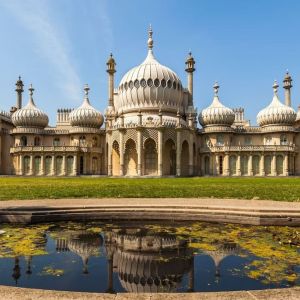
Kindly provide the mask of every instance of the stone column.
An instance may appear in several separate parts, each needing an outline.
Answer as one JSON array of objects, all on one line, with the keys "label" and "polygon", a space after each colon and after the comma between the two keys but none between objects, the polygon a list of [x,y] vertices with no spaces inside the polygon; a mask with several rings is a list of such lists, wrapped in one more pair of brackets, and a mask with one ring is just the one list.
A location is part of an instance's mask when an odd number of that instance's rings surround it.
[{"label": "stone column", "polygon": [[55,173],[56,170],[55,169],[55,155],[52,155],[51,168],[51,172],[53,176],[57,175]]},{"label": "stone column", "polygon": [[229,176],[230,175],[229,162],[229,153],[225,153],[223,164],[224,174],[225,176]]},{"label": "stone column", "polygon": [[138,161],[137,172],[138,176],[141,176],[142,174],[142,134],[141,129],[138,129],[137,134],[137,151]]},{"label": "stone column", "polygon": [[63,155],[62,166],[63,166],[62,175],[65,176],[66,176],[66,155]]},{"label": "stone column", "polygon": [[112,176],[112,147],[110,139],[109,139],[108,143],[107,152],[107,165],[108,169],[107,172],[108,176]]},{"label": "stone column", "polygon": [[20,158],[19,163],[20,161],[19,174],[17,175],[24,175],[24,156],[22,153],[19,158]]},{"label": "stone column", "polygon": [[120,143],[119,147],[120,157],[120,176],[124,176],[124,151],[125,153],[124,148],[124,132],[122,131],[120,131]]},{"label": "stone column", "polygon": [[162,176],[163,174],[163,162],[162,164],[163,156],[163,134],[162,129],[159,129],[158,132],[158,147],[157,151],[158,157],[158,176]]},{"label": "stone column", "polygon": [[193,176],[194,163],[194,159],[193,154],[194,156],[193,145],[193,133],[190,133],[189,146],[189,176]]},{"label": "stone column", "polygon": [[177,142],[176,151],[176,176],[181,176],[181,132],[178,128],[177,133],[177,139],[176,144]]},{"label": "stone column", "polygon": [[249,176],[253,176],[253,158],[252,154],[249,155],[248,168],[248,174]]},{"label": "stone column", "polygon": [[29,175],[34,175],[34,166],[33,155],[30,155],[30,162]]},{"label": "stone column", "polygon": [[264,154],[265,153],[261,154],[260,163],[260,172],[261,176],[265,176],[264,163]]},{"label": "stone column", "polygon": [[214,174],[215,176],[215,170],[214,166],[215,162],[215,154],[213,153],[210,154],[209,167],[209,175],[213,176]]},{"label": "stone column", "polygon": [[284,168],[283,172],[285,173],[282,173],[286,176],[289,176],[289,164],[288,155],[286,152],[284,155]]},{"label": "stone column", "polygon": [[276,160],[276,153],[273,153],[271,165],[271,175],[273,176],[277,176]]},{"label": "stone column", "polygon": [[73,173],[75,177],[77,174],[77,156],[75,153],[73,163]]},{"label": "stone column", "polygon": [[237,159],[237,176],[241,176],[241,156],[242,155],[238,154]]},{"label": "stone column", "polygon": [[215,175],[220,175],[219,164],[219,156],[217,153],[215,156]]},{"label": "stone column", "polygon": [[40,175],[43,176],[45,175],[45,156],[43,153],[41,156],[41,166]]},{"label": "stone column", "polygon": [[85,152],[83,155],[83,175],[86,175],[87,173],[87,156]]}]

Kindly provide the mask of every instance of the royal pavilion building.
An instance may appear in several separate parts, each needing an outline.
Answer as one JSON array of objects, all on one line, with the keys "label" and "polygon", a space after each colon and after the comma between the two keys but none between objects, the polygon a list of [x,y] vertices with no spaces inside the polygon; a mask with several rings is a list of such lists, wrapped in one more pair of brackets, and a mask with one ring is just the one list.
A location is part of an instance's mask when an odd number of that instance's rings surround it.
[{"label": "royal pavilion building", "polygon": [[17,103],[9,112],[0,111],[0,175],[38,176],[67,176],[90,175],[127,176],[279,176],[300,175],[300,108],[297,112],[292,108],[291,97],[292,79],[288,72],[282,82],[285,93],[284,104],[279,98],[277,81],[273,86],[273,95],[269,105],[261,110],[257,116],[258,126],[251,126],[249,121],[245,120],[243,108],[230,109],[223,104],[219,96],[219,86],[216,82],[213,87],[214,92],[212,103],[197,114],[193,99],[193,74],[195,70],[195,61],[190,52],[186,61],[187,87],[183,86],[181,80],[176,73],[156,60],[153,50],[152,28],[149,29],[148,52],[144,61],[126,73],[116,89],[114,81],[116,62],[111,54],[107,62],[108,84],[108,106],[103,114],[94,108],[89,99],[89,87],[85,84],[83,101],[80,107],[73,109],[58,109],[56,127],[49,126],[48,115],[38,108],[39,99],[34,99],[34,88],[30,85],[28,102],[24,107],[22,98],[24,85],[20,77],[16,84]]}]

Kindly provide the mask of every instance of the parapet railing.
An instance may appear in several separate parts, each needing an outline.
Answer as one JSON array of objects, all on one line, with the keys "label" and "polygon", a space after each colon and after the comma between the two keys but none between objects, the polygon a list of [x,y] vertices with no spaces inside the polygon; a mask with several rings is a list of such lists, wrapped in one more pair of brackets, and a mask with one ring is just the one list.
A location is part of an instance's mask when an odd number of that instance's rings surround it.
[{"label": "parapet railing", "polygon": [[236,152],[243,151],[252,152],[256,151],[257,152],[274,151],[274,152],[278,151],[293,152],[297,151],[297,147],[294,145],[248,145],[228,146],[218,146],[214,146],[201,147],[199,152]]},{"label": "parapet railing", "polygon": [[97,147],[79,146],[18,146],[14,147],[10,147],[10,153],[18,153],[22,152],[26,153],[35,152],[83,152],[102,153],[103,151],[101,147]]}]

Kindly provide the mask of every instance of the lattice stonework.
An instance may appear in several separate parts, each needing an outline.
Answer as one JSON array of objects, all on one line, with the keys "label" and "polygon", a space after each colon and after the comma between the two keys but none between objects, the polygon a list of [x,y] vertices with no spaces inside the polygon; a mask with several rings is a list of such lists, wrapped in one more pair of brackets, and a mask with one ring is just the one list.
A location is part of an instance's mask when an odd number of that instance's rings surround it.
[{"label": "lattice stonework", "polygon": [[181,142],[182,142],[186,140],[189,144],[190,138],[190,132],[186,130],[183,130],[181,133]]},{"label": "lattice stonework", "polygon": [[176,143],[176,131],[173,129],[167,129],[169,130],[165,130],[163,134],[164,142],[165,142],[170,139],[175,143]]},{"label": "lattice stonework", "polygon": [[112,142],[116,140],[119,144],[119,139],[120,141],[119,136],[119,131],[115,130],[117,131],[113,131],[111,137],[111,142]]},{"label": "lattice stonework", "polygon": [[124,146],[128,140],[131,139],[136,143],[137,146],[137,130],[135,129],[127,129],[124,135]]},{"label": "lattice stonework", "polygon": [[158,134],[157,130],[153,129],[145,129],[142,131],[143,145],[144,145],[146,140],[150,138],[152,138],[155,142],[157,148]]}]

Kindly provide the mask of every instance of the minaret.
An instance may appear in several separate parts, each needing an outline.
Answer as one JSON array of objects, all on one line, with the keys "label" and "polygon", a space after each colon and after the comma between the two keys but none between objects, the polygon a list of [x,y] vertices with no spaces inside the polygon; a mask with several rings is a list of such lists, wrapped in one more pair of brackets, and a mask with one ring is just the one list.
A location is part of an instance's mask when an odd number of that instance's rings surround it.
[{"label": "minaret", "polygon": [[108,106],[112,108],[114,107],[114,73],[116,72],[115,65],[116,67],[116,63],[113,57],[112,52],[106,64],[107,66],[107,71],[109,78],[108,85],[108,89],[109,101]]},{"label": "minaret", "polygon": [[185,70],[188,74],[188,90],[190,95],[189,98],[189,102],[188,106],[193,106],[193,73],[195,70],[194,65],[195,67],[195,61],[193,57],[191,52],[189,52],[189,54],[185,63],[186,64],[186,68]]},{"label": "minaret", "polygon": [[285,77],[283,81],[283,86],[285,90],[285,105],[290,106],[291,106],[291,93],[292,83],[292,79],[288,71],[287,70]]},{"label": "minaret", "polygon": [[19,78],[15,85],[16,85],[16,89],[15,90],[17,93],[17,98],[16,107],[17,109],[21,109],[22,107],[22,92],[24,91],[23,88],[24,85],[21,79],[21,76],[19,76]]}]

